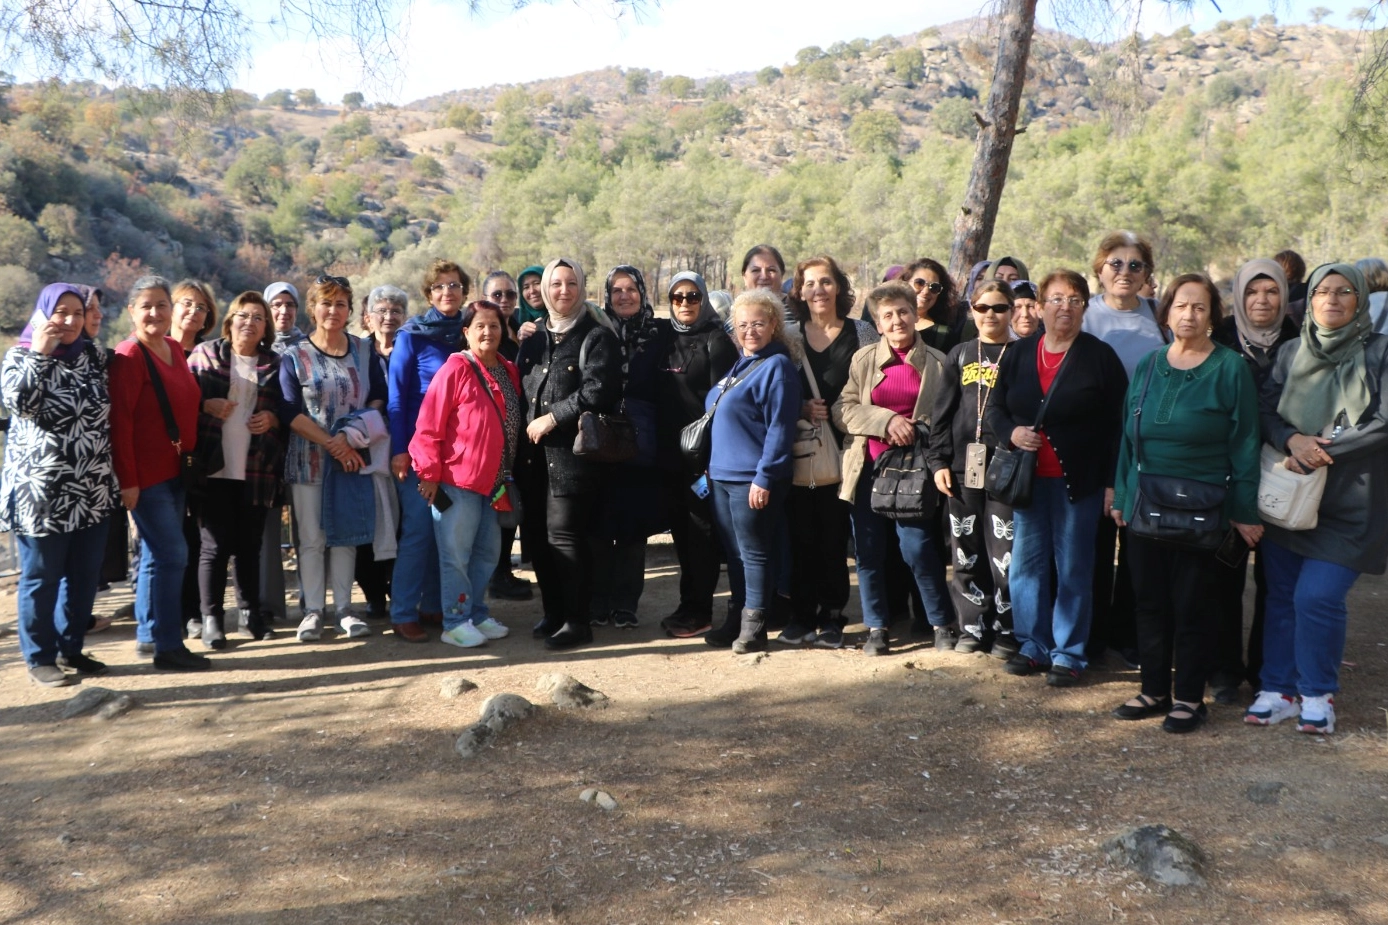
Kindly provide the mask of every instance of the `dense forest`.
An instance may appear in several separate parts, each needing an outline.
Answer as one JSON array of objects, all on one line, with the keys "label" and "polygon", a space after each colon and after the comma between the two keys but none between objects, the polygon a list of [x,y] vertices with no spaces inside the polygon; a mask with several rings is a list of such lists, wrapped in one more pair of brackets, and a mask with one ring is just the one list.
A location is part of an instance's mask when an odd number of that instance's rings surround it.
[{"label": "dense forest", "polygon": [[[282,277],[299,280],[328,268],[367,285],[390,281],[412,289],[426,261],[444,254],[472,269],[518,268],[564,253],[597,270],[625,261],[646,268],[654,288],[679,268],[701,269],[715,285],[728,282],[731,261],[753,242],[773,241],[791,258],[833,253],[863,286],[889,266],[924,254],[944,258],[973,152],[973,112],[991,67],[985,23],[803,49],[792,64],[707,80],[616,68],[559,81],[467,91],[402,107],[372,105],[359,93],[329,107],[310,89],[227,95],[210,111],[160,92],[80,83],[6,86],[0,108],[0,331],[21,327],[42,284],[57,278],[102,284],[116,304],[143,270],[205,278],[226,295]],[[1312,262],[1381,253],[1388,217],[1375,195],[1377,175],[1338,144],[1354,83],[1358,34],[1325,26],[1283,27],[1264,16],[1107,47],[1052,32],[1037,39],[1024,110],[1028,130],[1019,137],[991,252],[1021,256],[1037,272],[1054,265],[1085,267],[1105,230],[1130,227],[1154,241],[1161,278],[1197,268],[1225,278],[1247,257],[1294,246]]]}]

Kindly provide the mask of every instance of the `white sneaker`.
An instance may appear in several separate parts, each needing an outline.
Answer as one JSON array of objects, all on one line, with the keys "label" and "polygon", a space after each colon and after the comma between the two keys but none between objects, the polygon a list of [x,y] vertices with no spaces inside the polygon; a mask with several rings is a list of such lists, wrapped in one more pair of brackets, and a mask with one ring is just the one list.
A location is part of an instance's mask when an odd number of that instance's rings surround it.
[{"label": "white sneaker", "polygon": [[1296,714],[1297,706],[1295,698],[1272,691],[1259,691],[1254,702],[1245,713],[1244,721],[1249,724],[1267,726],[1274,725]]},{"label": "white sneaker", "polygon": [[509,633],[509,629],[490,616],[479,623],[471,624],[485,637],[490,640],[500,639],[506,637]]},{"label": "white sneaker", "polygon": [[317,641],[321,639],[323,628],[323,619],[321,611],[309,611],[304,616],[297,630],[297,639],[302,642]]},{"label": "white sneaker", "polygon": [[1334,695],[1324,695],[1322,696],[1302,697],[1300,715],[1298,722],[1298,731],[1309,734],[1326,735],[1334,732],[1335,724]]},{"label": "white sneaker", "polygon": [[339,619],[339,630],[349,638],[356,638],[370,635],[370,628],[363,620],[353,614],[349,613]]},{"label": "white sneaker", "polygon": [[487,637],[469,622],[465,622],[454,628],[443,632],[440,637],[442,642],[455,646],[465,648],[470,648],[484,645],[487,641]]}]

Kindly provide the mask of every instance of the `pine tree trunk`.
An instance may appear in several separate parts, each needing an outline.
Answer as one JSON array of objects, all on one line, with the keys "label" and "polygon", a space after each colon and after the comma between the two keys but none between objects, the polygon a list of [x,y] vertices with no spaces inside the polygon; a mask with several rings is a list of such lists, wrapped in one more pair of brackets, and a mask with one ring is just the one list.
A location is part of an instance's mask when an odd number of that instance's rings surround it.
[{"label": "pine tree trunk", "polygon": [[973,264],[986,258],[1005,183],[1016,130],[1016,123],[1027,70],[1030,46],[1034,30],[1037,0],[1004,0],[1001,13],[1002,21],[994,72],[985,114],[976,116],[981,126],[966,194],[954,226],[954,237],[949,268],[951,276],[962,286]]}]

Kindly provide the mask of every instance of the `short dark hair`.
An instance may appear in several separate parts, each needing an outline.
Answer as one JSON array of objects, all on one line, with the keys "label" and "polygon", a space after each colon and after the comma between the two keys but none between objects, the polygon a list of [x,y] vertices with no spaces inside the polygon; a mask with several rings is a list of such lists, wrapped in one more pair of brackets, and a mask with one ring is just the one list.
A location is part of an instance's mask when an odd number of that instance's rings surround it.
[{"label": "short dark hair", "polygon": [[494,302],[483,299],[468,303],[461,312],[461,325],[464,332],[464,341],[466,337],[466,331],[480,312],[495,312],[504,334],[507,328],[507,322],[504,314],[500,306]]},{"label": "short dark hair", "polygon": [[471,291],[471,277],[456,262],[440,259],[435,259],[425,273],[421,287],[421,291],[426,303],[430,301],[432,287],[442,275],[449,273],[456,274],[461,284],[461,296],[465,300]]},{"label": "short dark hair", "polygon": [[1055,269],[1046,274],[1038,285],[1038,301],[1044,302],[1047,290],[1054,284],[1062,283],[1077,291],[1087,304],[1092,295],[1087,281],[1083,275],[1075,271],[1067,269]]},{"label": "short dark hair", "polygon": [[1206,289],[1209,299],[1210,323],[1212,328],[1218,327],[1224,316],[1222,300],[1218,288],[1205,273],[1186,273],[1177,277],[1166,286],[1157,307],[1156,318],[1158,325],[1163,328],[1167,327],[1168,317],[1178,289],[1187,284],[1193,283],[1201,285]]},{"label": "short dark hair", "polygon": [[756,245],[748,250],[743,259],[740,272],[745,274],[751,261],[754,257],[762,255],[771,256],[776,262],[782,274],[785,273],[786,266],[784,258],[778,249],[772,245],[763,243]]},{"label": "short dark hair", "polygon": [[795,317],[802,322],[808,320],[810,314],[807,303],[801,298],[805,272],[810,268],[817,266],[825,267],[835,280],[838,291],[835,305],[836,315],[840,318],[846,318],[854,305],[855,297],[850,281],[833,258],[827,255],[819,255],[800,262],[795,268],[793,285],[790,294],[790,306]]},{"label": "short dark hair", "polygon": [[1147,278],[1151,279],[1155,271],[1153,252],[1151,245],[1147,240],[1130,231],[1117,231],[1107,235],[1101,240],[1092,263],[1092,269],[1096,280],[1100,278],[1101,270],[1112,252],[1121,248],[1130,247],[1137,249],[1146,265]]},{"label": "short dark hair", "polygon": [[941,324],[952,324],[955,320],[954,316],[957,293],[953,280],[945,266],[932,258],[925,257],[917,259],[906,265],[899,278],[908,283],[918,270],[927,269],[936,276],[942,288],[930,312],[931,320]]},{"label": "short dark hair", "polygon": [[1288,283],[1294,285],[1302,282],[1305,278],[1307,268],[1304,260],[1295,250],[1287,249],[1276,253],[1272,259],[1282,267],[1288,279]]},{"label": "short dark hair", "polygon": [[982,295],[990,293],[998,293],[1004,296],[1009,308],[1015,306],[1015,294],[1010,283],[995,279],[989,279],[978,284],[972,294],[971,307],[977,303],[978,298]]},{"label": "short dark hair", "polygon": [[867,297],[868,303],[873,307],[875,320],[877,306],[884,302],[902,302],[914,311],[916,300],[916,295],[912,288],[898,279],[878,285],[870,291]]}]

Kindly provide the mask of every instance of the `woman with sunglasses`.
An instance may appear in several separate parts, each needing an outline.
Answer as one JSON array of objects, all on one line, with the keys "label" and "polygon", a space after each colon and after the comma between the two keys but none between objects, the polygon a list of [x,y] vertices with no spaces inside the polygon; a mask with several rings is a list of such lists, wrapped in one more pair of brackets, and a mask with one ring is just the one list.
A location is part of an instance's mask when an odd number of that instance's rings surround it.
[{"label": "woman with sunglasses", "polygon": [[390,615],[395,636],[404,642],[423,643],[431,637],[422,624],[442,625],[443,620],[438,551],[429,503],[419,494],[419,478],[410,465],[409,445],[422,402],[432,378],[451,355],[462,348],[463,336],[461,313],[471,288],[471,278],[458,264],[440,259],[430,265],[421,284],[421,293],[431,306],[427,312],[408,320],[397,334],[389,365],[387,414],[392,440],[392,472],[397,481],[401,513],[400,533],[392,584]]},{"label": "woman with sunglasses", "polygon": [[278,498],[285,448],[279,422],[279,357],[272,349],[274,336],[267,305],[259,292],[244,292],[230,303],[220,339],[198,345],[189,359],[189,367],[200,387],[203,400],[198,420],[197,452],[208,473],[206,490],[196,509],[201,543],[195,572],[200,591],[201,639],[206,649],[225,649],[224,605],[228,560],[235,557],[237,607],[246,615],[248,632],[257,641],[272,635],[263,618],[260,597],[260,554],[266,515]]},{"label": "woman with sunglasses", "polygon": [[[1114,349],[1131,379],[1140,360],[1167,343],[1166,333],[1157,322],[1156,301],[1139,293],[1151,280],[1155,269],[1151,243],[1127,230],[1105,235],[1098,247],[1091,267],[1101,289],[1090,298],[1082,328]],[[1127,527],[1118,527],[1105,510],[1096,537],[1093,622],[1088,652],[1091,659],[1100,658],[1110,648],[1116,651],[1126,664],[1136,668],[1138,660],[1134,594],[1125,545]]]},{"label": "woman with sunglasses", "polygon": [[[350,608],[356,545],[329,546],[324,523],[325,477],[331,466],[353,474],[363,468],[363,456],[337,427],[344,418],[367,408],[384,409],[387,388],[367,341],[347,332],[354,301],[349,281],[339,276],[319,275],[305,296],[315,328],[306,340],[287,349],[281,359],[282,422],[290,431],[285,469],[298,530],[298,558],[304,613],[296,634],[300,642],[318,641],[324,631],[327,590],[331,587],[339,629],[347,638],[370,635],[367,624],[353,614]],[[361,511],[333,513],[361,516]]]},{"label": "woman with sunglasses", "polygon": [[[797,265],[789,304],[800,327],[791,342],[799,356],[802,404],[800,418],[816,426],[835,451],[842,452],[843,433],[830,418],[830,409],[848,381],[853,355],[881,338],[870,322],[847,317],[854,304],[854,295],[847,277],[832,258],[821,254]],[[841,499],[837,483],[811,486],[791,485],[786,508],[791,540],[791,623],[777,637],[779,643],[837,648],[843,646],[844,610],[849,598],[849,576],[845,551],[849,536],[851,507]]]},{"label": "woman with sunglasses", "polygon": [[958,334],[953,331],[956,295],[953,282],[944,266],[931,258],[920,258],[906,266],[899,278],[911,287],[916,294],[917,330],[927,345],[946,353],[958,342]]},{"label": "woman with sunglasses", "polygon": [[680,567],[679,605],[660,625],[674,638],[690,638],[709,631],[712,624],[713,597],[720,575],[720,549],[714,532],[712,512],[706,492],[697,493],[695,485],[701,474],[691,469],[680,450],[681,429],[703,415],[707,393],[724,377],[737,359],[737,348],[726,333],[700,274],[687,271],[675,274],[668,288],[673,334],[656,380],[657,443],[657,466],[660,471],[673,541]]},{"label": "woman with sunglasses", "polygon": [[[498,351],[504,359],[513,363],[517,358],[521,341],[518,333],[522,323],[521,294],[516,280],[503,270],[492,270],[484,279],[482,286],[482,298],[500,307],[503,317],[503,337]],[[501,546],[497,566],[489,584],[488,592],[497,599],[519,601],[533,599],[533,589],[530,581],[514,574],[511,560],[512,552],[518,530],[514,526],[501,529]],[[526,276],[527,281],[533,278],[538,286],[538,276]]]},{"label": "woman with sunglasses", "polygon": [[1012,557],[1014,515],[1010,506],[991,497],[982,487],[981,476],[1000,442],[986,416],[996,386],[999,364],[1011,346],[1012,287],[997,279],[981,284],[974,292],[972,310],[979,337],[955,346],[947,356],[940,390],[934,406],[928,462],[937,488],[945,496],[952,541],[953,580],[951,594],[962,631],[954,649],[963,652],[983,651],[1005,661],[1017,653],[1008,578]]}]

